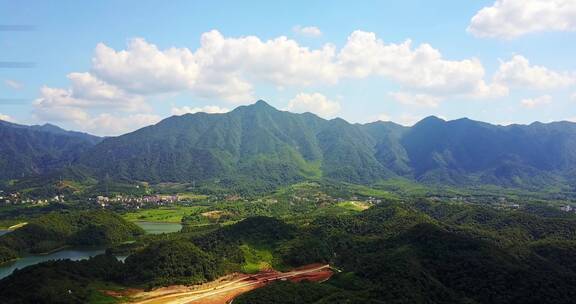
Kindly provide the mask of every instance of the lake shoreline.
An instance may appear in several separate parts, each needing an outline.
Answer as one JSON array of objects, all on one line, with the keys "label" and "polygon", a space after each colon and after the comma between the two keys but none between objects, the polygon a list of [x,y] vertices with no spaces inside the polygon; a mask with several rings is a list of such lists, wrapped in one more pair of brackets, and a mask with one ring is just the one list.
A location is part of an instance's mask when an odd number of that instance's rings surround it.
[{"label": "lake shoreline", "polygon": [[17,261],[22,258],[18,257],[13,259],[0,263],[0,268],[4,266],[6,266],[6,264],[12,263]]},{"label": "lake shoreline", "polygon": [[[13,270],[17,268],[19,269],[48,261],[66,259],[76,260],[87,259],[96,255],[105,253],[108,246],[76,246],[67,244],[46,252],[40,253],[28,253],[0,264],[0,279],[10,275]],[[136,221],[131,221],[140,226],[148,234],[155,234],[170,233],[180,231],[183,226],[180,222],[167,222]]]}]

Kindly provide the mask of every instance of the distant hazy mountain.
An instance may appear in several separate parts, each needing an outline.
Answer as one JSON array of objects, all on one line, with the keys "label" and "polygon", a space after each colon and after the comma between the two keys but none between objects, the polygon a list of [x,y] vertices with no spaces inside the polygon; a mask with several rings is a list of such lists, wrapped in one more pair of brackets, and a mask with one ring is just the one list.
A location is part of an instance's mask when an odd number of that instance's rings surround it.
[{"label": "distant hazy mountain", "polygon": [[76,160],[80,154],[86,151],[102,140],[101,138],[83,133],[67,131],[53,125],[46,124],[41,126],[26,126],[0,121],[0,179],[8,179],[19,178],[32,175],[43,174],[70,164]]},{"label": "distant hazy mountain", "polygon": [[[26,127],[11,125],[1,127],[12,132],[22,132],[27,136],[12,136],[8,155],[18,159],[20,165],[11,167],[11,177],[40,172],[70,162],[101,178],[108,176],[113,179],[159,182],[188,182],[209,183],[226,187],[245,187],[263,189],[311,178],[323,178],[356,183],[369,183],[390,177],[400,176],[426,183],[467,186],[488,184],[518,187],[539,187],[549,185],[573,185],[576,169],[576,124],[567,122],[544,124],[498,126],[466,119],[446,121],[430,116],[411,127],[405,127],[389,122],[378,122],[367,124],[350,124],[341,119],[325,120],[311,114],[296,114],[277,110],[263,101],[254,104],[240,107],[226,114],[211,114],[201,113],[170,117],[156,124],[122,136],[107,138],[92,147],[100,139],[82,134],[64,131],[54,126]],[[5,150],[3,143],[1,159],[6,159]],[[15,157],[17,151],[27,156]],[[27,167],[22,173],[16,168]],[[5,162],[0,166],[8,166],[10,162]]]},{"label": "distant hazy mountain", "polygon": [[412,175],[418,180],[454,184],[492,184],[508,186],[535,186],[555,183],[571,177],[576,167],[576,123],[560,122],[547,124],[537,123],[526,125],[497,126],[466,119],[461,119],[447,122],[435,117],[429,117],[416,124],[402,137],[400,141],[408,156],[408,164],[412,171]]}]

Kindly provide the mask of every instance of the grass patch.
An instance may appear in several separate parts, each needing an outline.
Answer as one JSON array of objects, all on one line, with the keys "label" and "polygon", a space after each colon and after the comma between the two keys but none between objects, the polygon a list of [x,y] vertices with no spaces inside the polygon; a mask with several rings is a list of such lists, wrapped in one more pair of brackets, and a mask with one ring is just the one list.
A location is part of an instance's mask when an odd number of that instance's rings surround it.
[{"label": "grass patch", "polygon": [[256,273],[263,270],[272,268],[273,261],[273,257],[272,252],[268,249],[250,247],[249,245],[241,245],[240,248],[244,256],[245,260],[245,264],[241,268],[243,272],[248,273]]},{"label": "grass patch", "polygon": [[102,304],[125,303],[129,302],[129,297],[125,296],[113,296],[106,293],[105,291],[113,291],[120,292],[125,288],[114,283],[104,282],[98,281],[94,281],[88,286],[89,292],[88,299],[88,303]]},{"label": "grass patch", "polygon": [[179,198],[183,200],[194,201],[201,201],[206,200],[210,197],[207,195],[198,194],[187,192],[183,193],[179,193],[177,194]]},{"label": "grass patch", "polygon": [[92,290],[89,295],[88,300],[89,303],[98,304],[111,304],[127,302],[125,300],[113,297],[114,296],[107,295],[100,291],[94,290]]},{"label": "grass patch", "polygon": [[154,209],[141,209],[137,211],[133,212],[129,212],[122,215],[125,220],[132,221],[139,221],[158,222],[181,223],[183,216],[191,214],[201,209],[206,208],[199,206],[175,206],[173,207],[165,207]]},{"label": "grass patch", "polygon": [[358,195],[368,197],[374,197],[384,199],[388,199],[392,200],[399,199],[397,195],[387,190],[383,189],[378,189],[370,187],[359,185],[349,185],[350,190],[356,195]]},{"label": "grass patch", "polygon": [[355,201],[344,201],[346,202],[341,202],[337,204],[338,207],[343,208],[347,210],[360,212],[365,210],[371,207],[371,204],[365,202]]}]

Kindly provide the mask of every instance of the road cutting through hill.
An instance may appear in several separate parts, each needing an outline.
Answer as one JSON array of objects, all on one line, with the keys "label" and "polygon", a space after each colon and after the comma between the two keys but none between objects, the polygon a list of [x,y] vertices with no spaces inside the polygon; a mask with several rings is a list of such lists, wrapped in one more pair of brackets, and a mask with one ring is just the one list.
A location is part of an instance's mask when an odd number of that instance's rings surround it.
[{"label": "road cutting through hill", "polygon": [[161,288],[148,292],[143,291],[134,293],[130,296],[133,300],[133,303],[146,304],[158,304],[162,303],[179,304],[194,303],[223,304],[228,303],[238,296],[244,293],[267,285],[272,282],[280,280],[289,280],[295,282],[299,282],[305,280],[320,282],[324,281],[330,278],[333,273],[329,265],[312,264],[287,272],[280,272],[273,270],[263,271],[255,275],[239,274],[231,275],[203,285],[199,287],[175,286]]}]

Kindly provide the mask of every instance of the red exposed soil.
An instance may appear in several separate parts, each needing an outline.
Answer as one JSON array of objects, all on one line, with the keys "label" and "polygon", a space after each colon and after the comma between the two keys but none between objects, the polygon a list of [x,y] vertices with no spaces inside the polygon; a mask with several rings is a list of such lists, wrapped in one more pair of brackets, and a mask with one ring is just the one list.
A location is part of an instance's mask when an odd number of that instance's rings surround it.
[{"label": "red exposed soil", "polygon": [[310,264],[285,273],[272,270],[266,270],[254,275],[240,274],[236,274],[224,277],[212,282],[197,286],[173,286],[161,288],[148,292],[141,291],[136,293],[130,292],[129,296],[133,299],[135,303],[172,303],[176,304],[193,303],[222,304],[228,303],[238,296],[249,291],[259,288],[278,280],[289,280],[295,282],[300,282],[304,280],[319,282],[327,281],[333,274],[329,265],[315,264]]}]

